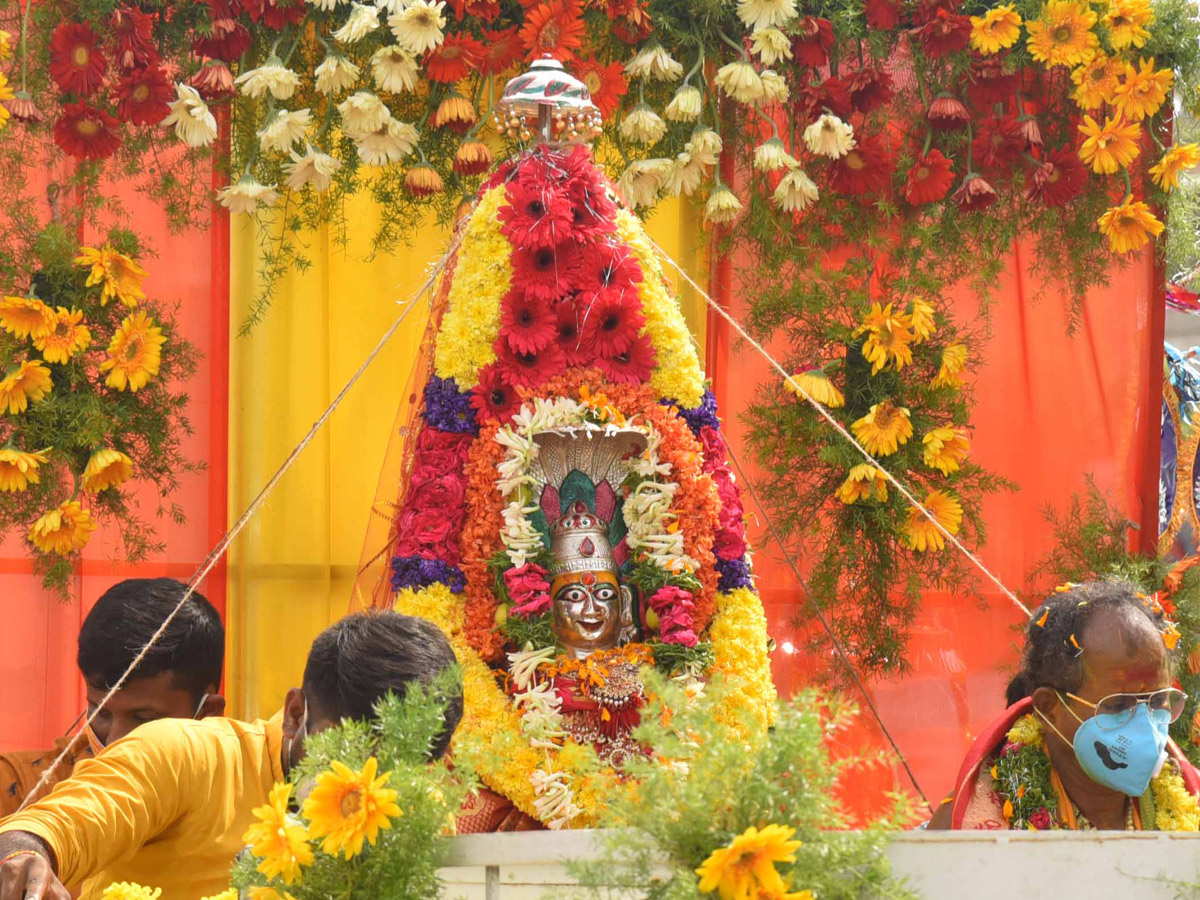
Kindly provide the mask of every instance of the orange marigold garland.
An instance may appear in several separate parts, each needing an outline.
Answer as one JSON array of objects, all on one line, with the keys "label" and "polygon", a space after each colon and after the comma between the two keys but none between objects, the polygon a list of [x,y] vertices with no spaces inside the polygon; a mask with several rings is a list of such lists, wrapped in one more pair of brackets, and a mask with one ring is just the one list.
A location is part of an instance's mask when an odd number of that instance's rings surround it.
[{"label": "orange marigold garland", "polygon": [[500,659],[503,653],[504,639],[497,629],[495,620],[497,605],[493,579],[488,565],[491,558],[502,549],[499,529],[504,503],[495,487],[496,469],[503,457],[503,448],[494,438],[500,426],[492,425],[484,428],[471,447],[466,468],[468,513],[460,544],[463,549],[462,569],[466,579],[465,630],[468,643],[487,661],[493,662]]}]

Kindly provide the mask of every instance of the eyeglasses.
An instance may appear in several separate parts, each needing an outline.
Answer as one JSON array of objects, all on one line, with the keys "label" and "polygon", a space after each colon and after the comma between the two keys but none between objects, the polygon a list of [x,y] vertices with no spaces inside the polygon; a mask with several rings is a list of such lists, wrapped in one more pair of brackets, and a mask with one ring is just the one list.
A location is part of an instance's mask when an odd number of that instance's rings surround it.
[{"label": "eyeglasses", "polygon": [[1122,727],[1132,719],[1138,704],[1145,703],[1153,718],[1163,721],[1165,713],[1167,723],[1173,723],[1183,714],[1187,694],[1177,688],[1166,688],[1154,691],[1141,693],[1117,693],[1106,696],[1094,703],[1068,692],[1065,696],[1095,709],[1098,726],[1106,731]]}]

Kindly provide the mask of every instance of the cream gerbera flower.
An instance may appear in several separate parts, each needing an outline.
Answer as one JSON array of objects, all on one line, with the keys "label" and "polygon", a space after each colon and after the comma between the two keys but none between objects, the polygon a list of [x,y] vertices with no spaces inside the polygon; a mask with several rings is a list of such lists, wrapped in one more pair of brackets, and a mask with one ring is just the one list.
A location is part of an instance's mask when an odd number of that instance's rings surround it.
[{"label": "cream gerbera flower", "polygon": [[383,128],[391,118],[389,110],[375,94],[368,92],[358,92],[351,95],[339,104],[337,108],[342,118],[342,124],[345,134],[352,139],[358,140]]},{"label": "cream gerbera flower", "polygon": [[419,139],[419,132],[411,125],[389,117],[383,126],[377,130],[360,138],[356,144],[356,149],[363,162],[369,165],[383,166],[401,161],[413,152]]},{"label": "cream gerbera flower", "polygon": [[703,165],[710,167],[716,165],[719,155],[723,149],[723,142],[719,134],[713,129],[707,126],[700,126],[693,130],[692,136],[685,146],[685,150]]},{"label": "cream gerbera flower", "polygon": [[738,60],[724,65],[718,70],[715,80],[716,85],[728,95],[738,102],[749,105],[754,103],[763,97],[764,89],[760,75],[750,63],[744,60]]},{"label": "cream gerbera flower", "polygon": [[650,81],[670,82],[678,80],[683,74],[683,66],[677,61],[659,43],[642,49],[625,64],[625,72],[628,77]]},{"label": "cream gerbera flower", "polygon": [[161,124],[165,127],[174,127],[177,137],[190,147],[208,146],[217,137],[217,124],[214,116],[196,89],[186,84],[176,84],[177,99],[169,104],[170,112]]},{"label": "cream gerbera flower", "polygon": [[217,201],[232,213],[237,214],[241,213],[252,214],[256,213],[260,205],[270,207],[276,203],[278,196],[274,185],[263,185],[252,176],[246,173],[236,184],[225,187],[217,192]]},{"label": "cream gerbera flower", "polygon": [[124,453],[110,448],[103,448],[94,452],[89,459],[81,480],[82,487],[85,491],[96,493],[113,487],[117,487],[129,480],[132,476],[133,468],[132,460]]},{"label": "cream gerbera flower", "polygon": [[705,221],[711,224],[727,224],[736,220],[742,209],[742,204],[733,191],[723,184],[719,184],[714,187],[707,200],[704,213]]},{"label": "cream gerbera flower", "polygon": [[260,67],[247,71],[235,79],[235,84],[239,86],[243,95],[253,99],[260,99],[269,93],[275,100],[286,100],[291,98],[301,83],[297,73],[289,69],[276,57],[272,56]]},{"label": "cream gerbera flower", "polygon": [[329,53],[314,71],[315,79],[315,86],[318,92],[328,95],[332,95],[344,92],[352,88],[358,83],[361,72],[360,68],[346,57],[337,53]]},{"label": "cream gerbera flower", "polygon": [[311,185],[316,192],[326,192],[331,184],[332,177],[342,166],[342,162],[334,157],[318,151],[308,144],[304,154],[298,154],[293,150],[290,155],[292,161],[284,166],[287,187],[297,191],[306,185]]},{"label": "cream gerbera flower", "polygon": [[946,426],[933,429],[923,437],[923,458],[926,466],[938,470],[947,475],[957,471],[969,452],[969,442],[965,429]]},{"label": "cream gerbera flower", "polygon": [[774,137],[755,147],[753,165],[756,170],[762,172],[770,172],[785,168],[793,168],[798,164],[787,152],[781,139]]},{"label": "cream gerbera flower", "polygon": [[855,437],[873,457],[892,455],[911,438],[913,433],[909,410],[895,405],[889,400],[872,406],[866,415],[852,423],[851,428]]},{"label": "cream gerbera flower", "polygon": [[444,13],[445,3],[440,0],[411,0],[401,11],[389,17],[388,24],[401,48],[416,57],[441,45],[444,39],[443,29],[446,23]]},{"label": "cream gerbera flower", "polygon": [[[902,529],[904,543],[910,549],[920,552],[945,549],[945,537],[942,531],[921,511],[915,508],[909,508],[907,520]],[[939,525],[952,535],[958,535],[963,516],[961,502],[952,493],[934,490],[925,497],[923,504]]]},{"label": "cream gerbera flower", "polygon": [[397,46],[387,46],[379,49],[371,58],[371,70],[374,81],[379,90],[394,94],[415,91],[419,78],[419,73],[416,59]]},{"label": "cream gerbera flower", "polygon": [[703,107],[703,96],[700,90],[693,86],[685,84],[678,89],[665,109],[665,117],[674,122],[694,122],[699,118]]},{"label": "cream gerbera flower", "polygon": [[833,114],[825,113],[806,128],[803,135],[807,147],[813,154],[833,159],[840,159],[856,146],[852,127]]},{"label": "cream gerbera flower", "polygon": [[345,23],[332,33],[332,37],[341,43],[348,44],[356,43],[379,27],[379,7],[373,4],[365,5],[354,2],[351,5],[351,12]]},{"label": "cream gerbera flower", "polygon": [[652,205],[655,201],[666,180],[670,176],[674,160],[663,158],[655,158],[644,160],[636,160],[630,164],[617,182],[617,189],[631,206],[640,207]]},{"label": "cream gerbera flower", "polygon": [[29,453],[10,447],[0,448],[0,492],[20,492],[26,490],[29,484],[40,484],[39,468],[48,461],[45,451]]},{"label": "cream gerbera flower", "polygon": [[785,26],[798,16],[796,0],[737,0],[737,15],[749,30],[754,31]]},{"label": "cream gerbera flower", "polygon": [[50,363],[65,364],[78,353],[87,348],[91,342],[91,331],[83,322],[84,313],[77,309],[69,309],[59,306],[55,315],[54,328],[33,338],[34,347],[42,353],[44,359]]},{"label": "cream gerbera flower", "polygon": [[773,202],[782,210],[789,213],[806,209],[818,199],[818,189],[814,182],[800,168],[792,168],[781,179],[773,194]]},{"label": "cream gerbera flower", "polygon": [[676,196],[683,194],[690,196],[699,188],[704,176],[704,168],[688,152],[681,152],[676,156],[669,174],[664,183],[663,188],[667,193]]},{"label": "cream gerbera flower", "polygon": [[763,90],[762,99],[767,104],[787,102],[789,96],[789,90],[786,80],[779,74],[767,68],[759,75]]},{"label": "cream gerbera flower", "polygon": [[652,145],[660,141],[666,131],[666,124],[651,107],[644,103],[639,103],[626,115],[622,119],[620,125],[620,133],[625,139],[645,145]]},{"label": "cream gerbera flower", "polygon": [[309,108],[295,111],[279,110],[265,126],[257,132],[261,149],[266,152],[289,153],[297,142],[303,141],[313,123]]},{"label": "cream gerbera flower", "polygon": [[793,57],[791,38],[776,28],[765,28],[754,32],[752,36],[751,52],[758,57],[765,65],[772,66],[782,61],[790,61]]},{"label": "cream gerbera flower", "polygon": [[888,496],[887,479],[882,470],[867,463],[853,466],[835,495],[844,505],[850,505],[864,499],[885,502]]}]

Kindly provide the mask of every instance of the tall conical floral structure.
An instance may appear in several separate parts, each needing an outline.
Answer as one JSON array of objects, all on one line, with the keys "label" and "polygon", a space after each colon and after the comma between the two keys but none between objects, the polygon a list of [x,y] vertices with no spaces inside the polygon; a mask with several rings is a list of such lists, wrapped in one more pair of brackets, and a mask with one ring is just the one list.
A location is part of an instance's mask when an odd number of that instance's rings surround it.
[{"label": "tall conical floral structure", "polygon": [[748,742],[765,733],[773,698],[765,617],[752,583],[742,507],[713,401],[680,309],[639,219],[625,208],[584,144],[596,124],[592,112],[562,112],[562,98],[588,106],[587,89],[551,62],[510,83],[508,93],[533,106],[503,105],[499,124],[517,136],[541,140],[495,170],[461,228],[457,258],[442,276],[435,349],[393,528],[391,580],[397,610],[431,619],[450,635],[465,670],[465,715],[458,737],[485,745],[482,780],[523,814],[552,828],[593,824],[606,792],[620,789],[622,760],[644,750],[629,736],[643,702],[640,667],[652,665],[698,689],[718,674],[727,686],[729,716],[744,722]]}]

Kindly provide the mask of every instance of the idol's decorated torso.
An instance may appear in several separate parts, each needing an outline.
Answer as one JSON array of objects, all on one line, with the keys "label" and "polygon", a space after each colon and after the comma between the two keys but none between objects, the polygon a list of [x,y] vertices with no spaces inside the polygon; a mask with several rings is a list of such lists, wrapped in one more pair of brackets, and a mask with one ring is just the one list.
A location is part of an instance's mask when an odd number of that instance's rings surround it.
[{"label": "idol's decorated torso", "polygon": [[[644,672],[651,667],[697,694],[719,676],[727,713],[751,746],[765,734],[773,698],[764,614],[752,584],[742,505],[713,403],[687,327],[640,221],[623,207],[587,149],[567,136],[555,146],[541,143],[502,165],[487,182],[471,214],[460,225],[461,245],[441,281],[434,311],[435,349],[422,397],[420,429],[410,437],[392,543],[392,601],[400,611],[429,618],[449,633],[464,669],[465,713],[458,739],[488,748],[479,771],[484,784],[528,816],[551,828],[590,826],[610,793],[624,789],[623,764],[633,755],[655,755],[633,737],[646,696]],[[587,89],[552,67],[537,68],[503,121],[524,129],[522,108],[538,116],[544,137],[555,129],[555,110],[520,106],[535,97],[587,99]],[[562,121],[589,121],[587,111],[568,114]]]}]

